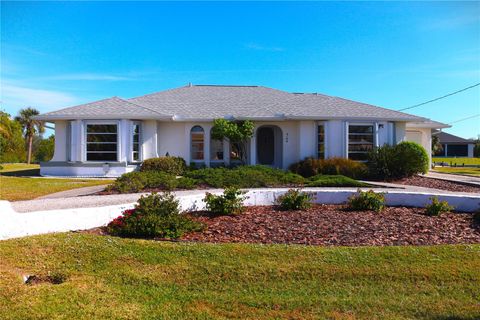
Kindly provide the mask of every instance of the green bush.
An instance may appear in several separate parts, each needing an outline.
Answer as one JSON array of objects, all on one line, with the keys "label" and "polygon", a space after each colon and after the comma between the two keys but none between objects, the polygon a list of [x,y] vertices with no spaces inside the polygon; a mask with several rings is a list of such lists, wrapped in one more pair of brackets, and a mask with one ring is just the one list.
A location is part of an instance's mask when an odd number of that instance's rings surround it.
[{"label": "green bush", "polygon": [[191,171],[186,173],[185,177],[191,178],[197,180],[199,184],[204,184],[216,188],[234,187],[241,188],[270,187],[290,185],[294,186],[303,184],[305,180],[304,178],[298,175],[278,169],[257,165],[259,166],[239,166],[232,169],[220,167],[218,168],[208,168]]},{"label": "green bush", "polygon": [[400,144],[393,146],[385,145],[375,149],[369,153],[368,162],[368,167],[370,176],[375,179],[386,180],[396,179],[408,177],[421,173],[427,173],[429,160],[426,150],[418,144],[413,142],[401,142]]},{"label": "green bush", "polygon": [[320,159],[308,158],[299,162],[292,164],[289,168],[290,171],[307,178],[321,174],[326,175],[343,175],[355,179],[359,179],[364,177],[368,174],[367,166],[363,163],[351,160],[351,159],[340,158]]},{"label": "green bush", "polygon": [[176,188],[178,183],[176,177],[172,175],[163,172],[149,171],[143,172],[132,172],[124,174],[116,179],[113,184],[109,186],[109,190],[116,190],[121,193],[133,193],[141,191],[147,188],[156,188],[164,190],[172,190]]},{"label": "green bush", "polygon": [[158,171],[173,175],[183,175],[187,168],[186,163],[184,159],[180,157],[175,157],[167,156],[165,157],[161,157],[148,159],[144,161],[141,166],[140,171]]},{"label": "green bush", "polygon": [[194,179],[186,177],[182,177],[178,179],[177,180],[177,188],[182,189],[188,189],[186,190],[195,189],[197,186],[197,181]]},{"label": "green bush", "polygon": [[307,182],[305,186],[310,187],[365,187],[369,185],[341,175],[318,175],[308,178],[309,182]]},{"label": "green bush", "polygon": [[305,192],[303,192],[299,189],[290,189],[284,194],[278,198],[276,202],[282,210],[306,210],[312,206],[311,199],[312,201],[312,195]]},{"label": "green bush", "polygon": [[385,198],[383,193],[376,193],[372,190],[364,192],[365,191],[358,190],[357,194],[349,198],[348,203],[350,209],[358,211],[365,210],[371,210],[376,212],[380,212],[384,209],[385,205]]},{"label": "green bush", "polygon": [[204,227],[184,214],[180,213],[179,204],[172,194],[168,193],[159,194],[154,193],[146,197],[142,196],[138,201],[134,209],[124,211],[123,214],[115,219],[107,225],[107,230],[110,234],[119,236],[151,238],[155,237],[166,238],[179,238],[186,232],[195,231],[199,231]]},{"label": "green bush", "polygon": [[429,216],[437,216],[441,214],[442,213],[450,212],[454,209],[453,207],[449,205],[447,201],[439,201],[438,196],[430,197],[431,203],[426,206],[426,214]]},{"label": "green bush", "polygon": [[206,204],[206,209],[212,213],[218,215],[234,215],[239,214],[244,211],[243,201],[247,198],[243,196],[245,192],[238,189],[234,187],[230,187],[225,189],[222,195],[215,195],[207,192],[204,201]]}]

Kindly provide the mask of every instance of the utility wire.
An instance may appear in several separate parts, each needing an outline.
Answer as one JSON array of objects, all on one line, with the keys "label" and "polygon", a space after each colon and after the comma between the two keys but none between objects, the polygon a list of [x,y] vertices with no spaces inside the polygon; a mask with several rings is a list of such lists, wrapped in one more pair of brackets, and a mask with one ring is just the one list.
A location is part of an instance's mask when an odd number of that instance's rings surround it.
[{"label": "utility wire", "polygon": [[480,114],[475,114],[477,115],[468,116],[470,117],[463,118],[459,120],[454,121],[447,124],[452,124],[467,120],[477,117],[479,117],[480,115]]},{"label": "utility wire", "polygon": [[470,89],[475,87],[480,86],[480,83],[476,83],[476,84],[470,86],[454,92],[425,102],[408,107],[401,109],[397,110],[400,111],[402,111],[418,107],[435,101],[451,96],[456,94]]}]

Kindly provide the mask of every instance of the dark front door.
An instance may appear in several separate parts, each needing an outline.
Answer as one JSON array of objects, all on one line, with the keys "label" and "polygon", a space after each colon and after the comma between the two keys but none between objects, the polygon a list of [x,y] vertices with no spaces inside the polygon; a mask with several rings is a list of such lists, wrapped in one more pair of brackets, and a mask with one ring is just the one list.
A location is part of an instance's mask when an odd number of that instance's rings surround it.
[{"label": "dark front door", "polygon": [[274,151],[275,153],[274,147],[275,145],[274,132],[273,128],[268,127],[258,128],[257,137],[257,149],[258,163],[264,165],[273,165],[274,161]]}]

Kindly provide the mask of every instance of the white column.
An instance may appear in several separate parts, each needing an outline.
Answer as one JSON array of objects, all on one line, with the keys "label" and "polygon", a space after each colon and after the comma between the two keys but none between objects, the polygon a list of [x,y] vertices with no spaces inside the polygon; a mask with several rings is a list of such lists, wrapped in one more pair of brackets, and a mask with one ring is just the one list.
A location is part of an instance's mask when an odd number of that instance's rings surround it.
[{"label": "white column", "polygon": [[75,124],[75,129],[73,130],[75,133],[75,141],[74,139],[76,145],[75,148],[75,157],[72,158],[72,160],[77,161],[82,161],[80,162],[86,161],[86,142],[85,125],[83,121],[81,120],[76,120],[74,124]]},{"label": "white column", "polygon": [[395,125],[395,139],[394,144],[398,144],[403,141],[406,141],[406,123],[404,122],[396,122]]},{"label": "white column", "polygon": [[[154,120],[146,120],[141,123],[141,144],[143,156],[143,159],[147,159],[151,158],[158,157],[158,147],[157,134],[158,136],[157,129],[157,122]],[[132,137],[133,135],[132,129],[130,130]],[[131,142],[131,137],[130,140]]]},{"label": "white column", "polygon": [[129,139],[130,135],[130,129],[131,131],[130,125],[131,121],[123,119],[119,121],[119,130],[118,135],[119,133],[118,150],[118,161],[123,162],[125,162],[129,160],[128,154],[129,154],[130,147],[130,143]]},{"label": "white column", "polygon": [[252,165],[255,165],[257,162],[256,157],[257,153],[256,140],[256,127],[254,134],[250,140],[250,162],[248,162]]},{"label": "white column", "polygon": [[344,123],[342,135],[343,135],[343,156],[344,158],[348,158],[348,154],[349,136],[349,125],[348,121],[345,121]]},{"label": "white column", "polygon": [[211,132],[211,126],[209,125],[205,125],[203,126],[204,130],[204,160],[205,166],[210,167],[210,152]]},{"label": "white column", "polygon": [[66,140],[69,135],[67,133],[68,125],[68,121],[55,121],[55,142],[54,153],[53,157],[50,161],[66,161],[67,159],[67,142]]},{"label": "white column", "polygon": [[474,146],[476,145],[472,144],[468,144],[467,147],[468,145],[468,154],[467,156],[471,158],[475,157],[474,156]]}]

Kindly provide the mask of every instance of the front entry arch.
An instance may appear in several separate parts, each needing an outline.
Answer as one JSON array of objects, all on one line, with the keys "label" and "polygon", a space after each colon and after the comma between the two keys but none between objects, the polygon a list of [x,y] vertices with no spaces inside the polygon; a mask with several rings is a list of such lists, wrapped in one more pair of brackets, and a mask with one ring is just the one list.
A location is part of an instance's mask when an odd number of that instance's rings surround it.
[{"label": "front entry arch", "polygon": [[283,154],[282,137],[282,133],[281,129],[277,126],[262,126],[257,129],[256,138],[257,160],[257,164],[267,165],[270,166],[280,168],[282,167]]}]

